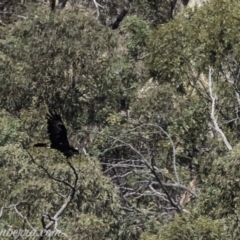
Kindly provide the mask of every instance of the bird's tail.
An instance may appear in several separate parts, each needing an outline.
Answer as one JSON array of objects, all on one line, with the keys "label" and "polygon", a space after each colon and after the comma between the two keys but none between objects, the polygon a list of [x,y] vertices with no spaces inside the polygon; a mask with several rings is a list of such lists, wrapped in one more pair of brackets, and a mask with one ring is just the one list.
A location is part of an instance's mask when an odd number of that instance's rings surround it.
[{"label": "bird's tail", "polygon": [[48,144],[44,143],[38,143],[33,145],[35,146],[33,147],[48,147]]}]

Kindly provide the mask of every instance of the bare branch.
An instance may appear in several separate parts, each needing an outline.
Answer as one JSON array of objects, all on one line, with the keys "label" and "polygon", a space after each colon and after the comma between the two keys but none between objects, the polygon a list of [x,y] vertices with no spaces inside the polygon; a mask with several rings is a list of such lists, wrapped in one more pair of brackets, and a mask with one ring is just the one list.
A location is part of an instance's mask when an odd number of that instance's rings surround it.
[{"label": "bare branch", "polygon": [[18,206],[21,205],[26,205],[27,203],[28,207],[30,205],[26,202],[28,201],[22,200],[20,201],[15,204],[13,204],[7,207],[2,207],[0,211],[0,217],[2,216],[4,208],[5,209],[7,209],[14,210],[17,214],[22,219],[24,223],[28,223],[27,224],[31,229],[32,231],[37,232],[37,230],[32,226],[28,220],[27,215],[24,216],[18,209]]},{"label": "bare branch", "polygon": [[27,153],[31,159],[33,163],[43,170],[48,176],[49,178],[54,180],[60,183],[62,183],[73,189],[74,189],[74,186],[72,185],[68,182],[62,179],[59,179],[54,176],[51,174],[49,172],[45,167],[40,164],[37,163],[33,157],[23,145],[22,145],[24,149]]},{"label": "bare branch", "polygon": [[181,207],[176,204],[171,197],[168,192],[164,185],[163,185],[161,180],[155,170],[153,166],[151,166],[145,157],[137,150],[130,144],[128,143],[126,143],[119,139],[113,138],[115,140],[120,142],[121,143],[126,145],[127,146],[136,153],[140,156],[144,163],[147,167],[152,173],[155,177],[156,179],[159,183],[163,191],[166,195],[168,199],[172,206],[174,206],[177,210],[177,211],[181,212],[182,211]]},{"label": "bare branch", "polygon": [[[64,180],[56,178],[56,177],[49,173],[49,171],[44,167],[41,164],[37,163],[33,157],[24,146],[22,143],[23,147],[31,159],[34,164],[40,168],[47,174],[49,178],[57,182],[62,183],[70,188],[70,191],[64,202],[60,207],[53,217],[52,217],[47,213],[42,214],[41,220],[43,229],[43,231],[41,231],[38,239],[44,239],[48,230],[54,225],[55,225],[55,229],[58,229],[56,225],[59,218],[63,213],[68,206],[72,201],[74,197],[76,192],[79,188],[77,185],[79,177],[76,170],[70,161],[68,159],[67,162],[68,164],[72,170],[75,177],[74,183],[72,184]],[[46,218],[49,222],[48,224],[44,223]],[[62,231],[57,230],[60,232]],[[66,234],[63,235],[67,236]]]},{"label": "bare branch", "polygon": [[99,11],[99,7],[103,8],[105,7],[101,5],[95,0],[93,0],[95,6],[97,10],[97,14],[98,18],[100,14]]},{"label": "bare branch", "polygon": [[225,135],[221,129],[220,128],[217,122],[217,120],[215,116],[215,107],[216,95],[213,96],[212,87],[212,78],[213,70],[210,66],[209,69],[209,91],[212,103],[211,110],[211,118],[215,129],[221,136],[225,144],[228,149],[228,150],[232,150],[232,148]]},{"label": "bare branch", "polygon": [[172,139],[169,134],[165,131],[159,126],[157,125],[153,125],[156,127],[160,129],[168,138],[172,146],[173,155],[172,153],[173,161],[173,166],[176,179],[176,180],[179,184],[179,181],[180,183],[179,178],[176,167],[176,155],[175,144],[174,144]]}]

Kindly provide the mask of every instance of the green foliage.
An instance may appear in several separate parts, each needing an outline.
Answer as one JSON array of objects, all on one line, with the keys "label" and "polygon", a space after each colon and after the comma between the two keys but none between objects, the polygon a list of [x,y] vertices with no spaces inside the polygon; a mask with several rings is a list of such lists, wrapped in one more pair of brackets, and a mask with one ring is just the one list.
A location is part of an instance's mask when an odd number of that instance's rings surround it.
[{"label": "green foliage", "polygon": [[158,234],[154,236],[149,235],[143,236],[142,239],[147,240],[175,240],[180,239],[184,240],[201,239],[207,239],[211,240],[220,239],[227,239],[228,237],[223,227],[223,223],[220,221],[214,221],[210,219],[203,216],[198,217],[191,213],[175,217],[175,220],[161,228]]},{"label": "green foliage", "polygon": [[[96,162],[92,158],[90,164],[87,159],[76,157],[70,161],[77,170],[79,178],[78,183],[80,186],[72,203],[58,223],[59,228],[64,229],[64,233],[72,236],[73,239],[79,239],[79,233],[82,239],[91,234],[94,240],[95,236],[101,236],[101,240],[108,236],[112,239],[117,233],[121,216],[119,213],[118,197],[113,185],[109,180],[102,175]],[[16,208],[22,215],[27,217],[29,222],[39,231],[41,230],[40,218],[42,213],[54,214],[64,202],[63,196],[68,195],[69,189],[64,184],[56,182],[49,178],[47,174],[33,163],[27,153],[22,149],[20,145],[16,145],[7,144],[0,152],[1,159],[5,159],[1,164],[1,184],[0,188],[2,193],[1,206],[7,207],[11,204],[15,204],[21,201],[25,201],[27,205],[21,204]],[[62,156],[54,151],[38,152],[38,157],[34,160],[43,166],[54,176],[60,179],[64,179],[70,182],[74,180],[74,175]],[[3,220],[1,224],[2,229],[8,229],[9,224],[14,229],[24,228],[24,222],[13,209],[3,209]]]},{"label": "green foliage", "polygon": [[[216,143],[210,139],[206,139],[210,136],[211,130],[209,126],[210,116],[210,111],[212,100],[209,95],[209,67],[213,68],[214,72],[211,76],[213,94],[216,95],[216,102],[215,107],[218,111],[215,115],[219,124],[233,145],[237,142],[237,134],[239,127],[239,120],[236,116],[236,110],[239,104],[235,97],[239,87],[238,75],[237,74],[240,60],[238,44],[239,34],[237,30],[238,22],[236,19],[239,14],[238,1],[217,1],[213,0],[199,8],[190,9],[174,20],[165,25],[161,25],[157,30],[153,31],[148,47],[149,55],[147,62],[150,71],[155,80],[162,86],[170,83],[172,87],[176,89],[178,93],[182,94],[183,100],[176,96],[178,100],[176,106],[177,115],[173,114],[171,117],[173,124],[169,126],[169,130],[177,137],[178,141],[183,148],[180,155],[187,157],[192,154],[193,149],[200,149]],[[220,140],[215,138],[216,142]]]},{"label": "green foliage", "polygon": [[239,233],[238,219],[239,215],[238,213],[239,205],[239,184],[240,180],[239,169],[239,144],[235,146],[235,147],[233,152],[222,157],[217,157],[207,164],[202,164],[200,172],[201,172],[203,181],[205,186],[208,186],[204,189],[202,199],[198,207],[199,207],[200,213],[209,216],[214,219],[222,219],[224,220],[227,232],[231,235],[231,239],[235,239]]},{"label": "green foliage", "polygon": [[197,72],[201,71],[204,72],[208,69],[209,65],[214,68],[220,66],[220,64],[225,58],[228,53],[232,53],[234,57],[239,56],[239,50],[237,47],[239,37],[239,33],[237,30],[238,22],[237,17],[239,14],[238,1],[216,1],[214,0],[200,8],[190,9],[177,19],[165,25],[161,25],[152,35],[149,46],[149,51],[151,52],[149,60],[149,67],[153,74],[157,76],[159,81],[163,82],[167,81],[171,81],[177,85],[184,81],[189,80],[193,69]]},{"label": "green foliage", "polygon": [[[2,222],[1,227],[6,230],[10,224],[15,229],[26,227],[23,221],[11,204],[17,204],[18,211],[27,218],[31,225],[40,232],[42,228],[41,221],[41,214],[45,212],[54,215],[64,202],[64,196],[70,191],[66,186],[51,179],[42,169],[37,167],[22,147],[21,142],[28,148],[36,162],[44,167],[49,173],[58,178],[73,181],[74,175],[62,155],[53,150],[31,149],[31,142],[46,141],[47,135],[46,131],[45,114],[48,107],[62,109],[61,112],[69,126],[68,133],[72,133],[72,129],[80,129],[82,124],[90,124],[85,127],[87,137],[92,124],[119,126],[123,122],[125,117],[118,112],[122,110],[127,111],[128,105],[121,102],[129,103],[129,97],[136,87],[137,77],[134,64],[128,56],[118,56],[115,51],[117,45],[116,36],[110,30],[99,25],[91,17],[80,14],[77,10],[54,15],[44,8],[37,7],[28,13],[28,17],[25,21],[6,26],[0,34],[1,56],[3,61],[0,63],[1,99],[0,105],[8,111],[2,111],[1,120],[4,125],[1,142],[4,146],[1,150],[1,191],[3,195],[0,206],[9,207],[3,209]],[[100,171],[95,157],[87,158],[77,157],[71,160],[78,172],[80,188],[76,193],[74,200],[58,222],[58,227],[73,239],[86,238],[114,239],[120,234],[124,239],[128,236],[134,236],[135,229],[121,223],[125,212],[120,210],[118,190]],[[78,138],[83,133],[79,133],[75,136]],[[25,203],[19,203],[22,199]],[[17,120],[14,115],[19,117]]]},{"label": "green foliage", "polygon": [[[86,123],[103,122],[107,111],[120,111],[122,96],[128,96],[133,83],[137,81],[134,73],[132,64],[126,59],[122,59],[113,53],[116,46],[116,39],[113,33],[108,29],[96,24],[95,19],[79,14],[77,10],[70,13],[66,12],[55,15],[49,14],[43,9],[39,8],[29,14],[28,20],[16,23],[15,27],[7,26],[4,32],[0,33],[2,55],[5,63],[1,65],[1,79],[2,79],[0,91],[2,96],[1,106],[6,106],[9,111],[18,111],[25,108],[32,107],[38,107],[44,104],[56,108],[63,108],[68,105],[65,115],[69,118],[80,116],[81,121]],[[110,101],[114,95],[114,101]],[[8,78],[8,82],[3,80]]]},{"label": "green foliage", "polygon": [[149,40],[149,39],[151,32],[150,28],[146,21],[144,21],[140,19],[136,16],[130,16],[122,28],[125,30],[128,40],[128,49],[132,57],[136,59],[141,58],[141,57],[145,52],[146,46]]},{"label": "green foliage", "polygon": [[136,1],[132,1],[132,7],[134,12],[135,12],[139,15],[144,19],[148,21],[151,25],[155,26],[158,24],[163,24],[171,20],[172,16],[171,7],[172,9],[172,2],[169,0],[134,0]]},{"label": "green foliage", "polygon": [[8,113],[4,110],[3,109],[0,113],[0,127],[1,125],[0,134],[0,146],[4,146],[4,145],[12,143],[21,141],[24,138],[26,138],[26,134],[22,133],[20,129],[20,123],[19,119],[13,117]]},{"label": "green foliage", "polygon": [[[236,239],[239,235],[238,217],[239,203],[239,173],[237,143],[239,139],[238,98],[240,57],[238,23],[239,1],[212,1],[198,9],[189,9],[176,19],[153,29],[154,24],[166,22],[160,15],[168,12],[169,1],[141,1],[134,2],[119,31],[114,31],[102,25],[86,12],[79,8],[60,10],[51,13],[49,7],[28,3],[22,12],[26,18],[0,27],[0,106],[2,110],[0,114],[0,184],[2,213],[0,227],[7,230],[11,226],[15,229],[30,228],[19,213],[26,217],[30,224],[40,232],[42,228],[41,215],[46,212],[53,217],[65,201],[71,189],[62,180],[73,183],[77,173],[79,186],[70,204],[59,218],[57,228],[73,239]],[[32,148],[35,142],[47,142],[48,138],[45,115],[48,108],[55,108],[60,112],[67,127],[69,139],[80,146],[81,154],[67,160],[58,152],[52,149]],[[211,112],[212,100],[209,94],[209,65],[215,70],[211,76],[213,93],[216,97],[215,116],[220,127],[233,147],[232,154],[228,153],[221,137],[212,126]],[[117,9],[125,7],[125,1],[117,2],[106,1],[105,14],[116,15]],[[176,215],[176,208],[169,200],[169,196],[181,210],[180,203],[186,192],[190,195],[189,201],[182,207],[190,212]],[[185,187],[195,178],[198,199],[194,201]],[[85,6],[91,7],[88,0]]]}]

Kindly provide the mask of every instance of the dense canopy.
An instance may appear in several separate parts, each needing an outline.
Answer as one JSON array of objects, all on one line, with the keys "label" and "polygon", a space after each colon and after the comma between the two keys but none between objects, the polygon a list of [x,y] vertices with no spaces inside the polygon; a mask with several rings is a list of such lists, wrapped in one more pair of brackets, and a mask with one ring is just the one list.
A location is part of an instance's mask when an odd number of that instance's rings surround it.
[{"label": "dense canopy", "polygon": [[[240,68],[239,25],[240,3],[236,0],[210,0],[195,8],[190,8],[194,1],[161,1],[157,0],[115,1],[0,1],[0,181],[1,198],[0,203],[1,231],[17,230],[15,239],[32,230],[38,239],[47,239],[51,233],[54,239],[138,239],[143,240],[204,239],[238,239],[240,230],[238,226],[239,196],[239,138],[240,134],[239,119],[240,94],[239,87]],[[73,154],[70,142],[82,147],[79,154]],[[42,148],[34,148],[34,144],[46,145],[49,139],[50,147],[59,151]],[[5,239],[13,239],[13,234],[2,233]],[[48,109],[57,109],[58,113],[52,112],[45,118]]]}]

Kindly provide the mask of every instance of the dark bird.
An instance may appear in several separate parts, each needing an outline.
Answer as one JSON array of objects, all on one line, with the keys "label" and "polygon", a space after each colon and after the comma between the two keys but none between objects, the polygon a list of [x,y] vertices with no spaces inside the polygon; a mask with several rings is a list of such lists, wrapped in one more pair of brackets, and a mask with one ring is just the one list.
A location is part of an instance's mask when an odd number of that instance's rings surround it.
[{"label": "dark bird", "polygon": [[[63,153],[66,157],[67,158],[71,157],[75,154],[79,154],[79,152],[77,148],[75,148],[69,144],[67,136],[67,131],[62,120],[60,115],[55,112],[49,111],[49,114],[47,114],[48,133],[51,144],[50,143],[50,148],[55,149]],[[42,143],[38,143],[33,146],[35,147],[49,147],[48,144]]]},{"label": "dark bird", "polygon": [[111,24],[111,28],[114,30],[115,29],[117,29],[120,23],[123,19],[127,13],[128,11],[128,9],[123,9],[122,11],[113,24]]}]

